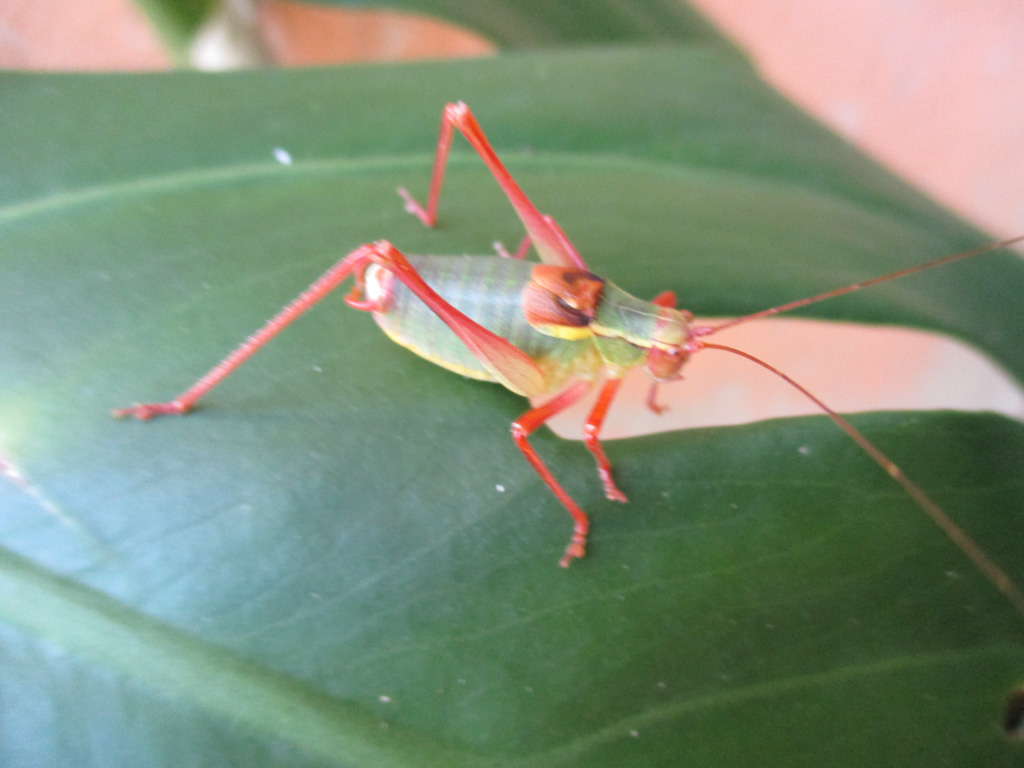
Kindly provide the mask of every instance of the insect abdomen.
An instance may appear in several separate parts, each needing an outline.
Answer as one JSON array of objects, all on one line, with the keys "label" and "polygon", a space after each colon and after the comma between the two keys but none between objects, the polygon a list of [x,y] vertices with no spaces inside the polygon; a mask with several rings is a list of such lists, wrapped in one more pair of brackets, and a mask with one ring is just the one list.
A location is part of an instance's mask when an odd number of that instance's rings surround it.
[{"label": "insect abdomen", "polygon": [[[409,260],[426,282],[450,304],[484,327],[505,339],[539,362],[552,358],[568,361],[583,351],[582,345],[590,346],[590,341],[572,342],[542,334],[530,326],[523,317],[521,295],[529,280],[534,263],[515,259],[472,256],[408,256]],[[458,338],[426,305],[398,280],[387,280],[386,311],[372,313],[378,324],[391,339],[437,365],[475,379],[494,381],[494,377],[487,371]],[[368,271],[367,284],[380,281]]]}]

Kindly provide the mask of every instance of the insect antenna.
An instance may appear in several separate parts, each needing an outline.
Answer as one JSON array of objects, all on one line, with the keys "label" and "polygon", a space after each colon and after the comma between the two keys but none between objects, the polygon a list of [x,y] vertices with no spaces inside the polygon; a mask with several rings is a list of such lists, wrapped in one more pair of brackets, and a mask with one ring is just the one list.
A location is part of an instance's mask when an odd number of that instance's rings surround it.
[{"label": "insect antenna", "polygon": [[698,346],[703,349],[714,349],[737,355],[754,363],[773,374],[794,388],[818,407],[890,476],[899,484],[902,488],[983,574],[1010,602],[1020,615],[1024,615],[1024,595],[1007,573],[996,564],[965,531],[961,528],[886,455],[847,420],[815,395],[788,375],[760,358],[739,349],[724,345],[701,341]]},{"label": "insect antenna", "polygon": [[1024,241],[1024,235],[992,243],[975,249],[958,253],[833,290],[814,296],[798,300],[726,321],[717,325],[700,329],[700,336],[708,335],[753,320],[769,317],[859,290],[863,288],[905,276],[928,269],[971,258]]},{"label": "insect antenna", "polygon": [[[742,357],[760,366],[788,384],[817,406],[890,476],[894,479],[915,502],[1008,600],[1020,614],[1024,616],[1024,594],[1011,579],[939,506],[905,475],[900,468],[848,421],[811,392],[782,371],[753,355],[733,347],[708,342],[698,338],[693,341],[694,349],[716,349]],[[907,268],[810,297],[791,302],[727,321],[713,326],[702,326],[695,329],[698,337],[704,337],[749,321],[772,316],[924,270],[971,258],[1024,241],[1024,236],[1018,236]]]}]

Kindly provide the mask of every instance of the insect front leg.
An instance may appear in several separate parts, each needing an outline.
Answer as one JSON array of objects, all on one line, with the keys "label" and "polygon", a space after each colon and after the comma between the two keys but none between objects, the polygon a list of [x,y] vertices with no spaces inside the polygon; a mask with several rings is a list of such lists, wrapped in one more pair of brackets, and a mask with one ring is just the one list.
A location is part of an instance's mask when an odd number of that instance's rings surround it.
[{"label": "insect front leg", "polygon": [[561,567],[568,567],[572,559],[584,557],[589,525],[589,520],[586,514],[573,500],[555,478],[528,441],[529,435],[558,413],[570,407],[584,396],[591,387],[591,383],[587,381],[580,381],[573,384],[549,401],[525,413],[511,425],[513,439],[533,468],[574,519],[574,530],[572,538],[560,562]]},{"label": "insect front leg", "polygon": [[[647,407],[658,416],[669,408],[657,402],[659,382],[655,380],[651,383],[646,400]],[[652,304],[663,307],[674,308],[677,306],[677,297],[674,291],[669,290],[661,292],[651,300]]]}]

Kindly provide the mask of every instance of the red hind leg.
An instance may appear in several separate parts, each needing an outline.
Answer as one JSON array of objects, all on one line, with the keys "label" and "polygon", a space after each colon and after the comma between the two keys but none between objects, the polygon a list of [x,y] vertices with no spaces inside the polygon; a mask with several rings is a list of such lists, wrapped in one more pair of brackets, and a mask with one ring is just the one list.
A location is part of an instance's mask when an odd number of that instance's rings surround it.
[{"label": "red hind leg", "polygon": [[346,300],[354,308],[366,311],[379,311],[377,302],[362,298],[363,270],[370,262],[379,264],[403,282],[456,333],[459,338],[499,381],[514,391],[529,396],[544,390],[544,375],[530,357],[507,341],[479,325],[449,304],[428,285],[403,255],[386,240],[359,247],[339,261],[304,292],[194,384],[173,400],[162,403],[141,404],[113,411],[115,417],[131,416],[144,420],[160,415],[186,413],[206,394],[286,327],[348,278],[351,273],[356,272],[356,287]]},{"label": "red hind leg", "polygon": [[484,161],[516,211],[542,261],[550,264],[587,269],[585,262],[556,222],[549,216],[542,214],[528,198],[502,163],[468,107],[461,102],[447,104],[443,109],[432,177],[426,209],[417,203],[405,189],[399,189],[399,193],[406,202],[406,210],[419,218],[426,226],[431,227],[436,223],[438,205],[454,128],[458,128]]},{"label": "red hind leg", "polygon": [[[195,403],[226,378],[275,336],[339,285],[354,271],[360,272],[367,263],[375,245],[364,245],[348,254],[337,262],[305,291],[185,391],[172,400],[160,403],[139,404],[130,407],[113,410],[112,415],[118,418],[129,416],[144,420],[160,415],[185,414],[193,408]],[[353,296],[352,304],[357,308],[363,308]]]}]

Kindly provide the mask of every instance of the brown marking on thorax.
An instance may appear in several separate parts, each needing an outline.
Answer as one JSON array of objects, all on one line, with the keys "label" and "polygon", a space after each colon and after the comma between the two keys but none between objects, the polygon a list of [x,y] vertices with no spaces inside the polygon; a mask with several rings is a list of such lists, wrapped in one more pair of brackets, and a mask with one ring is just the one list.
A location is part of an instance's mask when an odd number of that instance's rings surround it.
[{"label": "brown marking on thorax", "polygon": [[540,264],[532,270],[531,279],[522,293],[522,304],[524,317],[530,325],[556,335],[571,338],[581,336],[595,316],[604,287],[604,280],[588,271],[551,265]]}]

